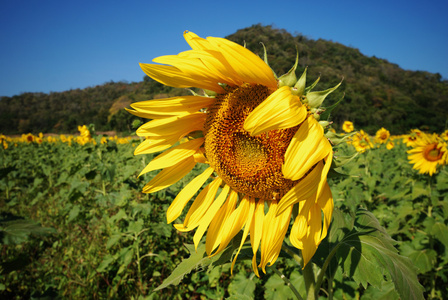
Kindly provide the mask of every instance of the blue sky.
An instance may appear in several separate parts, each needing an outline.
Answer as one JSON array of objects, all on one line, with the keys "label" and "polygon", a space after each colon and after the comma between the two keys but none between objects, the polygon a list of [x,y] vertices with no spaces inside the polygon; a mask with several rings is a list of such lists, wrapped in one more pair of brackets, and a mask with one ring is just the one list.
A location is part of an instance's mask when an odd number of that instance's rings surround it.
[{"label": "blue sky", "polygon": [[10,96],[26,92],[55,92],[98,85],[110,81],[141,81],[144,75],[139,67],[138,62],[149,63],[156,56],[174,54],[190,49],[182,37],[183,30],[190,30],[202,37],[211,36],[224,37],[246,27],[259,23],[285,29],[292,34],[299,33],[311,39],[326,39],[359,49],[365,55],[383,58],[408,70],[422,70],[440,74],[448,80],[448,0],[406,1],[383,0],[369,1],[300,1],[263,1],[176,1],[172,0],[158,1],[93,1],[1,0],[0,5],[0,96]]}]

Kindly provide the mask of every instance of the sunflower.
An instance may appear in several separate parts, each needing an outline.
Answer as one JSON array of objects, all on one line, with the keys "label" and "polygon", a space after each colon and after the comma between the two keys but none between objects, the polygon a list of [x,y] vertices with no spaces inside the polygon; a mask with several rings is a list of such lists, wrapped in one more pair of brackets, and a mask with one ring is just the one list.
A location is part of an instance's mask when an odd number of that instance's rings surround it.
[{"label": "sunflower", "polygon": [[353,138],[351,144],[355,147],[358,152],[362,153],[369,149],[373,148],[373,145],[368,134],[367,134],[362,130],[359,131]]},{"label": "sunflower", "polygon": [[347,133],[349,133],[353,131],[354,129],[353,123],[350,121],[344,121],[343,125],[342,126],[343,131]]},{"label": "sunflower", "polygon": [[422,174],[427,174],[428,172],[431,177],[435,173],[439,165],[443,165],[448,163],[448,158],[447,143],[442,139],[435,134],[429,134],[421,133],[420,138],[417,140],[413,149],[406,151],[410,154],[408,157],[410,164],[414,164],[413,169],[417,170]]},{"label": "sunflower", "polygon": [[423,133],[418,129],[412,129],[411,132],[403,137],[403,141],[408,147],[412,147],[414,146],[421,135]]},{"label": "sunflower", "polygon": [[448,129],[444,131],[440,136],[441,138],[447,141],[448,141]]},{"label": "sunflower", "polygon": [[382,128],[377,131],[375,137],[375,142],[381,144],[382,144],[386,143],[390,136],[390,132],[386,129],[382,127]]},{"label": "sunflower", "polygon": [[393,149],[394,147],[395,146],[393,141],[388,141],[386,145],[386,148],[389,150]]},{"label": "sunflower", "polygon": [[[129,110],[134,115],[151,120],[137,130],[138,135],[147,138],[135,149],[135,154],[145,154],[163,151],[144,168],[140,175],[156,170],[163,169],[143,188],[143,192],[152,193],[170,186],[185,176],[198,164],[205,164],[205,170],[186,185],[173,201],[167,211],[167,222],[171,223],[180,217],[188,202],[192,202],[182,222],[174,225],[181,232],[196,230],[193,239],[196,249],[206,231],[206,251],[209,256],[222,252],[237,233],[243,230],[243,238],[233,261],[232,267],[249,233],[253,254],[252,265],[255,273],[276,261],[292,217],[293,205],[298,207],[290,233],[290,242],[302,251],[304,266],[308,263],[320,243],[325,237],[332,217],[333,205],[332,195],[326,179],[333,157],[333,148],[324,134],[324,128],[318,121],[322,110],[320,106],[326,96],[339,86],[321,92],[310,92],[311,88],[305,89],[306,72],[297,80],[295,73],[296,64],[290,72],[277,78],[266,62],[247,49],[226,39],[210,37],[204,39],[191,32],[185,31],[183,36],[192,49],[175,55],[159,57],[153,60],[156,64],[140,64],[143,71],[149,76],[165,85],[181,88],[195,87],[204,90],[204,94],[145,101],[134,103]],[[259,250],[261,255],[259,263],[255,257]]]}]

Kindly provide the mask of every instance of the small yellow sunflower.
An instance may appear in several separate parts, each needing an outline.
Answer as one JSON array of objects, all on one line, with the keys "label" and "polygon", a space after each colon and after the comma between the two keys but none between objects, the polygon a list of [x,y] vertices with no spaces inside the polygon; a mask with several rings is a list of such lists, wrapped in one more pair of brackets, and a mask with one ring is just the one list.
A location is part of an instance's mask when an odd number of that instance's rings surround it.
[{"label": "small yellow sunflower", "polygon": [[[332,195],[326,179],[333,157],[333,147],[324,135],[324,129],[319,123],[319,108],[324,98],[339,86],[320,92],[313,92],[305,88],[305,71],[298,81],[295,75],[295,67],[287,74],[278,78],[264,61],[247,49],[226,39],[211,37],[204,39],[191,32],[185,31],[183,36],[192,49],[175,55],[158,57],[152,61],[160,64],[140,64],[143,71],[157,81],[169,86],[182,88],[195,87],[205,90],[205,94],[144,101],[132,104],[129,112],[143,118],[152,120],[137,129],[137,135],[147,138],[135,149],[135,154],[146,154],[164,151],[150,162],[139,175],[163,168],[144,188],[143,192],[152,193],[170,186],[185,176],[198,164],[205,164],[207,168],[186,185],[173,201],[167,211],[168,224],[176,220],[190,201],[194,198],[183,221],[174,225],[179,231],[185,232],[196,229],[193,240],[196,248],[206,232],[206,253],[211,256],[221,252],[239,231],[243,229],[243,239],[234,261],[249,233],[253,254],[252,264],[255,273],[276,261],[290,224],[293,206],[298,204],[298,212],[290,232],[290,242],[302,251],[303,261],[307,264],[326,235],[332,217],[333,205]],[[255,259],[259,249],[261,254],[260,263]]]},{"label": "small yellow sunflower", "polygon": [[31,143],[35,142],[36,137],[31,133],[27,133],[29,134],[22,134],[22,136],[21,140],[24,142]]},{"label": "small yellow sunflower", "polygon": [[362,153],[369,149],[373,148],[373,144],[370,139],[369,135],[367,134],[362,130],[361,130],[352,138],[352,142],[351,143],[355,148],[358,152]]},{"label": "small yellow sunflower", "polygon": [[420,138],[416,142],[413,149],[407,151],[410,164],[414,164],[413,169],[418,170],[420,174],[427,174],[427,173],[431,176],[436,172],[438,166],[447,164],[448,154],[446,141],[438,137],[437,134],[429,134],[421,133]]},{"label": "small yellow sunflower", "polygon": [[382,128],[377,131],[375,137],[375,142],[381,144],[383,144],[387,142],[390,136],[390,132],[386,129],[382,127]]},{"label": "small yellow sunflower", "polygon": [[412,147],[414,146],[421,135],[423,133],[418,129],[412,129],[411,132],[403,137],[403,141],[407,146],[408,147]]},{"label": "small yellow sunflower", "polygon": [[353,131],[354,129],[353,123],[350,121],[344,121],[343,125],[342,126],[343,131],[347,133],[349,133]]},{"label": "small yellow sunflower", "polygon": [[394,142],[390,141],[388,141],[386,145],[386,148],[389,150],[393,149],[395,145],[394,146]]}]

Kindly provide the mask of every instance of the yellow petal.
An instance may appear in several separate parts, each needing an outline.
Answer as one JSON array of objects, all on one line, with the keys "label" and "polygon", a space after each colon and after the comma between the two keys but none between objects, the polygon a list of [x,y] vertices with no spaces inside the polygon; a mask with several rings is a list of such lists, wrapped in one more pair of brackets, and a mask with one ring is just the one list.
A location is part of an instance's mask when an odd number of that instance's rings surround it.
[{"label": "yellow petal", "polygon": [[201,219],[198,227],[193,238],[194,244],[195,244],[195,248],[196,250],[199,244],[199,243],[213,218],[214,218],[217,212],[226,199],[230,189],[229,185],[225,185],[220,194],[215,200]]},{"label": "yellow petal", "polygon": [[157,174],[149,183],[144,186],[142,191],[145,193],[152,193],[163,189],[175,183],[181,179],[189,173],[194,167],[196,163],[192,157],[191,157],[184,160],[173,166],[166,168]]},{"label": "yellow petal", "polygon": [[198,226],[203,216],[207,211],[212,204],[216,196],[219,187],[222,182],[221,178],[217,177],[214,181],[204,188],[196,198],[189,210],[185,218],[183,225],[179,224],[173,225],[180,231],[190,231]]},{"label": "yellow petal", "polygon": [[207,40],[199,37],[195,34],[187,31],[183,33],[186,40],[192,48],[194,50],[186,54],[193,54],[195,50],[197,53],[195,57],[199,57],[203,63],[207,66],[210,72],[220,74],[222,78],[226,78],[222,82],[233,86],[236,85],[240,85],[244,82],[225,58],[224,56],[215,45],[213,45]]},{"label": "yellow petal", "polygon": [[269,96],[249,114],[244,123],[244,129],[249,132],[252,136],[257,135],[270,130],[291,128],[298,125],[304,121],[307,115],[307,110],[301,103],[298,97],[292,94],[289,86],[283,86]]},{"label": "yellow petal", "polygon": [[325,184],[323,188],[323,190],[322,195],[318,198],[317,202],[319,206],[323,212],[324,218],[324,222],[319,242],[321,241],[326,237],[328,229],[330,225],[332,217],[334,206],[334,204],[331,191],[329,185]]},{"label": "yellow petal", "polygon": [[265,204],[264,201],[259,200],[256,204],[254,219],[250,231],[250,235],[251,243],[254,255],[257,253],[261,239],[262,235],[264,219],[265,216],[264,213]]},{"label": "yellow petal", "polygon": [[179,139],[180,138],[177,135],[173,136],[168,136],[165,138],[156,139],[154,138],[146,139],[140,144],[138,146],[134,151],[134,155],[147,154],[149,154],[163,151],[173,146]]},{"label": "yellow petal", "polygon": [[204,62],[208,59],[210,60],[208,52],[202,51],[201,52],[195,51],[187,51],[181,53],[177,55],[171,55],[158,57],[153,60],[155,62],[170,65],[176,68],[186,76],[193,78],[197,81],[196,85],[205,83],[213,85],[217,83],[226,83],[220,72],[213,72]]},{"label": "yellow petal", "polygon": [[221,86],[219,86],[217,82],[203,81],[199,81],[200,77],[192,77],[188,74],[184,73],[177,68],[172,66],[159,65],[153,64],[146,64],[140,63],[140,66],[145,73],[150,77],[159,82],[165,85],[181,88],[196,87],[200,88],[214,91],[218,93],[224,92]]},{"label": "yellow petal", "polygon": [[207,49],[209,50],[196,51],[194,50],[190,51],[181,53],[192,58],[199,59],[204,64],[211,74],[215,74],[215,77],[218,82],[227,84],[231,86],[240,85],[244,83],[242,79],[241,80],[236,72],[229,63],[219,51],[213,50]]},{"label": "yellow petal", "polygon": [[207,39],[218,51],[222,53],[225,58],[244,82],[256,84],[261,84],[267,87],[275,89],[277,87],[277,83],[273,73],[269,66],[259,57],[249,50],[237,44],[226,39],[220,38],[208,37]]},{"label": "yellow petal", "polygon": [[316,193],[319,183],[320,178],[323,168],[323,162],[319,162],[313,169],[312,171],[303,178],[289,191],[285,194],[279,202],[278,213],[282,213],[286,208],[291,207],[295,204],[301,201],[305,200],[309,198]]},{"label": "yellow petal", "polygon": [[309,233],[307,237],[302,241],[303,243],[302,255],[303,261],[303,266],[304,268],[311,259],[315,253],[320,242],[321,228],[321,211],[319,206],[316,204],[311,207],[309,215]]},{"label": "yellow petal", "polygon": [[209,42],[205,39],[200,37],[194,33],[189,31],[184,31],[184,37],[185,39],[192,49],[196,50],[200,50],[209,49],[211,46]]},{"label": "yellow petal", "polygon": [[255,207],[255,211],[254,216],[252,222],[250,226],[250,239],[253,252],[252,265],[253,270],[257,277],[260,277],[256,260],[256,256],[261,240],[263,229],[263,224],[265,216],[264,213],[264,208],[265,206],[264,201],[258,200]]},{"label": "yellow petal", "polygon": [[[237,220],[245,220],[244,230],[240,244],[237,253],[236,253],[232,262],[231,269],[231,274],[233,274],[233,269],[238,256],[245,242],[254,218],[255,207],[256,203],[254,198],[245,198],[242,200],[250,206],[247,210],[246,206],[240,210],[243,211],[234,218]],[[240,225],[236,224],[235,223],[234,228],[236,228]],[[258,274],[258,270],[257,269],[256,274]],[[219,248],[218,251],[220,250]]]},{"label": "yellow petal", "polygon": [[[304,238],[307,234],[308,224],[305,216],[300,214],[296,216],[296,218],[291,229],[290,239],[292,243],[294,245],[292,241],[294,239],[300,240]],[[298,248],[300,247],[295,246]]]},{"label": "yellow petal", "polygon": [[195,177],[190,183],[186,185],[173,201],[169,207],[167,211],[167,224],[172,222],[179,217],[182,211],[187,203],[197,192],[203,185],[213,172],[213,168],[209,167],[201,174]]},{"label": "yellow petal", "polygon": [[176,164],[193,156],[195,153],[204,142],[204,138],[198,138],[184,143],[164,152],[153,159],[142,171],[139,176],[148,172],[159,169],[170,167]]},{"label": "yellow petal", "polygon": [[308,172],[311,167],[324,158],[328,156],[332,149],[331,145],[327,139],[323,135],[323,127],[311,116],[302,123],[290,143],[285,153],[285,161],[282,167],[282,171],[286,179],[297,180],[303,177]]},{"label": "yellow petal", "polygon": [[160,100],[154,100],[142,101],[136,102],[130,105],[136,111],[128,110],[128,111],[140,117],[148,119],[164,118],[165,117],[183,115],[190,114],[196,112],[201,109],[209,106],[215,102],[214,98],[198,96],[180,96],[178,97],[168,98]]},{"label": "yellow petal", "polygon": [[327,184],[327,176],[331,166],[333,158],[333,149],[331,148],[329,152],[327,157],[325,159],[325,164],[323,170],[321,174],[321,177],[319,185],[317,192],[317,197],[319,198],[325,184]]},{"label": "yellow petal", "polygon": [[206,244],[206,253],[210,256],[213,250],[217,248],[220,244],[222,240],[225,235],[229,234],[229,232],[224,232],[224,227],[227,220],[235,209],[237,203],[238,197],[238,193],[231,189],[227,200],[221,207],[215,216],[212,220],[209,227],[207,231]]},{"label": "yellow petal", "polygon": [[289,226],[292,209],[292,207],[285,209],[281,214],[277,214],[277,208],[278,204],[277,201],[272,201],[269,208],[269,211],[264,220],[263,226],[263,230],[260,249],[261,249],[261,258],[259,266],[261,267],[264,273],[266,273],[265,267],[269,264],[270,267],[274,264],[280,253],[281,247],[285,236]]},{"label": "yellow petal", "polygon": [[136,133],[140,136],[153,137],[164,137],[170,135],[176,135],[180,136],[186,132],[186,131],[190,132],[196,130],[202,130],[204,124],[206,119],[206,114],[199,112],[191,114],[182,116],[177,116],[160,119],[156,119],[148,122],[139,127]]}]

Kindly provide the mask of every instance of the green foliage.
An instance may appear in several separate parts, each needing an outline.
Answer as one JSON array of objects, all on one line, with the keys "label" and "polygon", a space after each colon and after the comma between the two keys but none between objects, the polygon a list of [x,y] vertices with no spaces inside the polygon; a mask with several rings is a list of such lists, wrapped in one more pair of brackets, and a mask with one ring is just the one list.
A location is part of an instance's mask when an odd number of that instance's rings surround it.
[{"label": "green foliage", "polygon": [[[241,241],[236,238],[225,251],[210,259],[204,253],[203,245],[196,250],[191,246],[192,234],[176,232],[171,224],[166,224],[166,210],[175,196],[201,169],[195,168],[187,177],[169,188],[151,195],[141,194],[141,189],[154,174],[150,173],[137,178],[139,171],[149,162],[150,156],[133,156],[133,150],[139,141],[133,141],[134,145],[96,144],[79,145],[53,144],[22,144],[0,151],[0,207],[2,239],[0,265],[0,298],[13,299],[47,297],[105,299],[182,299],[187,298],[228,299],[294,299],[294,294],[288,285],[294,286],[299,294],[306,294],[302,268],[283,251],[274,267],[267,268],[267,272],[257,279],[251,270],[251,252],[249,241],[244,245],[232,276],[230,272],[231,260]],[[398,145],[392,150],[379,147],[353,157],[347,145],[341,143],[338,147],[337,157],[350,162],[339,168],[341,172],[349,175],[329,179],[336,207],[328,236],[322,243],[312,261],[315,270],[322,268],[330,257],[320,282],[319,297],[325,298],[331,295],[334,299],[418,299],[423,290],[425,298],[443,299],[448,285],[448,242],[446,233],[448,228],[448,174],[445,168],[432,178],[416,174],[407,160],[404,145]]]}]

